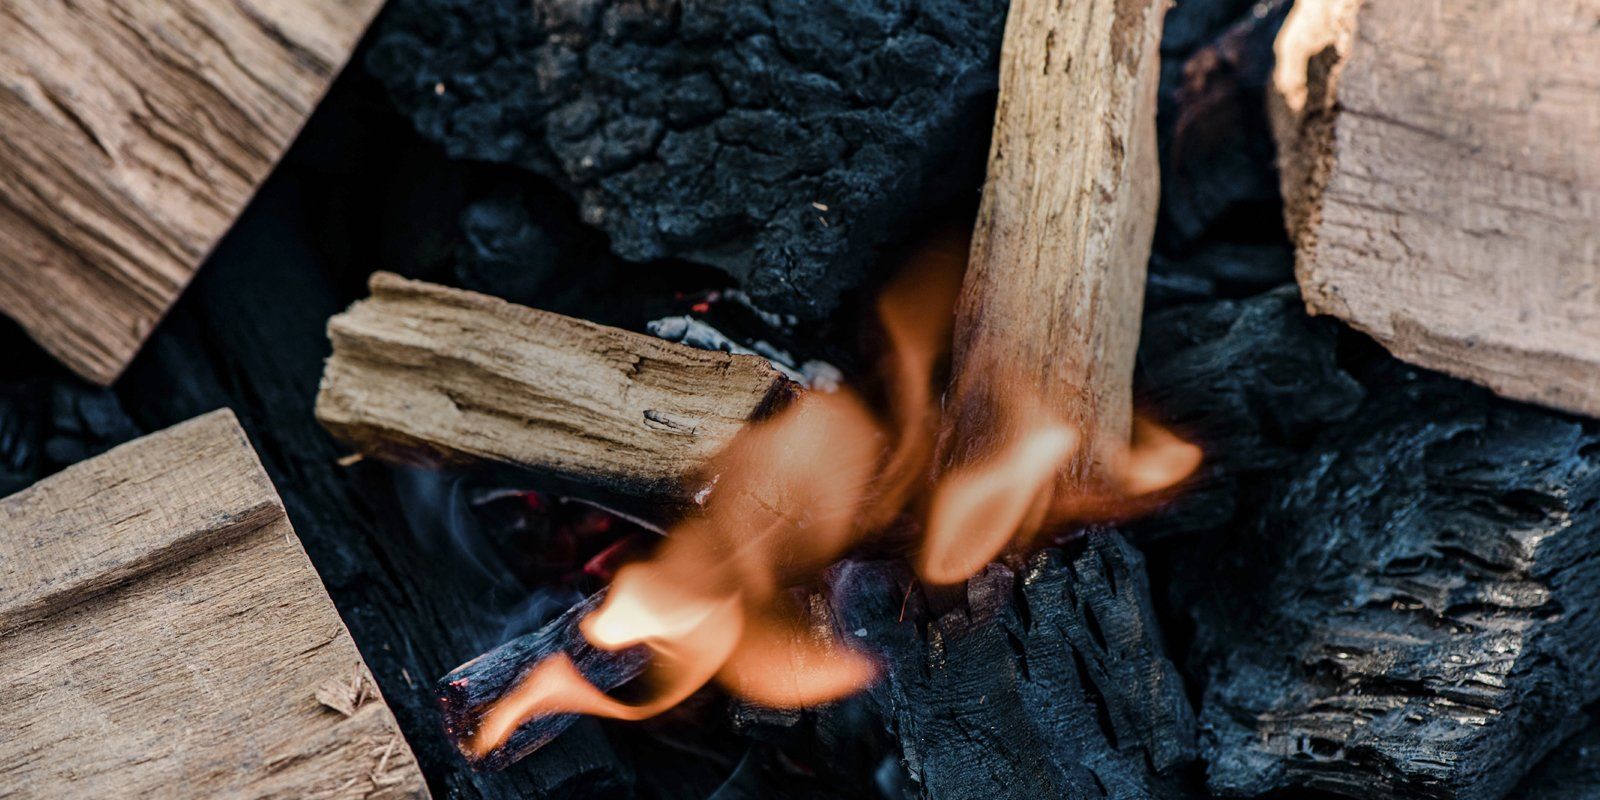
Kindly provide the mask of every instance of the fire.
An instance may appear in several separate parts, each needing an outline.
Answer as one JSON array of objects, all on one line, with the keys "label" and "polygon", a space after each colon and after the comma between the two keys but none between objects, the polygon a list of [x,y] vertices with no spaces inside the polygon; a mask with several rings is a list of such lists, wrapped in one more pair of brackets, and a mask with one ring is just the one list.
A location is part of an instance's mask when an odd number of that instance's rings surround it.
[{"label": "fire", "polygon": [[[887,346],[881,371],[884,413],[853,391],[810,392],[768,420],[750,426],[710,462],[704,478],[710,492],[698,511],[671,529],[653,556],[620,568],[602,605],[579,624],[590,644],[609,651],[644,645],[653,654],[640,701],[624,702],[591,685],[565,655],[548,659],[529,671],[510,692],[481,711],[477,728],[462,749],[479,759],[505,742],[522,723],[544,715],[574,713],[634,721],[661,713],[713,681],[736,696],[770,707],[798,707],[839,699],[872,682],[878,670],[871,656],[808,621],[795,593],[851,549],[890,530],[921,529],[915,564],[920,579],[935,585],[961,582],[1004,553],[1091,520],[1117,518],[1143,509],[1199,466],[1200,450],[1145,419],[1135,420],[1133,442],[1118,448],[1092,442],[1050,412],[1050,400],[1008,388],[1026,384],[986,373],[988,386],[1005,386],[1016,396],[995,397],[984,453],[956,460],[939,454],[941,366],[948,360],[955,306],[966,251],[965,243],[951,238],[929,247],[883,293],[877,307]],[[1107,473],[1091,481],[1065,479],[1070,461],[1091,445]]]}]

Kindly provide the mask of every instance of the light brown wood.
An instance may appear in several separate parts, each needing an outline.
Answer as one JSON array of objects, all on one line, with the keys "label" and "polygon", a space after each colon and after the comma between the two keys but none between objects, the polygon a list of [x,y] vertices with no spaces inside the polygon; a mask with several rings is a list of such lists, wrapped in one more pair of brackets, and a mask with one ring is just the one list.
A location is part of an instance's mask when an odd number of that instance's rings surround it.
[{"label": "light brown wood", "polygon": [[0,501],[0,672],[8,699],[0,707],[0,794],[30,797],[418,798],[429,795],[415,761],[342,622],[294,535],[279,499],[231,412],[219,411],[127,444]]},{"label": "light brown wood", "polygon": [[797,388],[761,358],[701,350],[514,304],[488,296],[378,273],[371,280],[372,296],[329,321],[333,353],[326,366],[316,408],[317,417],[333,434],[363,453],[403,463],[434,465],[501,464],[650,500],[684,500],[687,479],[747,421],[777,407]]},{"label": "light brown wood", "polygon": [[[1132,368],[1139,335],[1146,266],[1154,227],[1159,188],[1154,122],[1158,68],[1157,48],[1166,0],[1014,0],[1008,13],[1001,62],[1001,85],[987,178],[958,309],[947,441],[963,447],[982,446],[989,425],[991,393],[1037,394],[1094,442],[1126,443],[1130,435]],[[1086,447],[1069,473],[1087,476],[1101,447]]]},{"label": "light brown wood", "polygon": [[294,137],[350,53],[382,0],[88,0],[0,0],[0,210],[0,311],[18,321],[44,348],[85,378],[107,385],[117,377]]},{"label": "light brown wood", "polygon": [[1406,0],[1301,0],[1280,35],[1272,101],[1290,233],[1296,244],[1298,280],[1311,312],[1335,315],[1372,336],[1404,360],[1480,383],[1507,397],[1600,416],[1600,0],[1413,2]]}]

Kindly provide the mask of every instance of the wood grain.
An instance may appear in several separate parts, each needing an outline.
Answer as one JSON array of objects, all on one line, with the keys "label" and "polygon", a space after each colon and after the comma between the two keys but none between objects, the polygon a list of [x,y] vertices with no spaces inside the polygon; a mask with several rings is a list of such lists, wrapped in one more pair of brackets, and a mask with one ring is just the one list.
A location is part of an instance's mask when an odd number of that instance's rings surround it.
[{"label": "wood grain", "polygon": [[[1145,273],[1155,221],[1159,187],[1154,121],[1159,62],[1157,47],[1166,5],[1163,0],[1088,0],[1068,4],[1043,0],[1016,0],[1009,9],[1001,62],[1001,85],[987,176],[956,322],[953,381],[946,414],[955,422],[946,440],[968,446],[983,442],[991,393],[1037,394],[1094,441],[1126,443],[1130,433],[1132,372],[1142,310]],[[1070,474],[1085,476],[1093,470],[1097,448],[1085,448]]]},{"label": "wood grain", "polygon": [[484,295],[377,273],[371,279],[372,296],[329,321],[334,354],[327,363],[316,407],[317,418],[337,437],[365,453],[400,462],[439,465],[501,464],[652,500],[684,500],[685,481],[749,419],[762,415],[796,391],[794,385],[761,358],[701,350],[510,303]]},{"label": "wood grain", "polygon": [[231,412],[219,411],[133,442],[66,470],[0,503],[0,675],[6,679],[9,701],[0,705],[0,787],[23,796],[82,796],[394,798],[429,795],[411,753],[295,536],[277,496]]},{"label": "wood grain", "polygon": [[352,50],[382,0],[86,0],[0,0],[0,190],[0,311],[18,321],[47,350],[83,377],[106,385],[116,378],[297,133]]},{"label": "wood grain", "polygon": [[1535,4],[1504,0],[1417,4],[1400,0],[1312,0],[1298,3],[1280,35],[1272,101],[1290,231],[1297,248],[1297,275],[1307,304],[1314,313],[1333,314],[1372,336],[1402,359],[1485,385],[1503,396],[1600,416],[1600,67],[1600,0],[1564,0]]}]

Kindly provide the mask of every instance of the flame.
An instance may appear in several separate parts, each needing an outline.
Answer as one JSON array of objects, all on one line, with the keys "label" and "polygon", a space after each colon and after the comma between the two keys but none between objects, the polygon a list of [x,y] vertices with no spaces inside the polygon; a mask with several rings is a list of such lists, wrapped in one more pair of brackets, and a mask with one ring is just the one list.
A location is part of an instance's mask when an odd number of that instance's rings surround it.
[{"label": "flame", "polygon": [[[1007,379],[1000,353],[968,365],[983,363],[981,380],[993,390],[983,443],[988,449],[944,464],[935,463],[942,420],[939,402],[967,242],[951,236],[924,248],[882,293],[877,308],[886,344],[881,373],[884,414],[851,390],[807,393],[774,417],[748,427],[708,463],[703,506],[670,530],[653,556],[620,568],[602,605],[579,624],[583,635],[596,647],[613,651],[643,645],[653,653],[640,703],[620,701],[590,684],[565,654],[534,666],[506,695],[485,707],[462,751],[479,759],[504,743],[521,724],[544,715],[575,713],[632,721],[660,714],[711,682],[758,705],[802,707],[842,698],[876,679],[875,661],[805,614],[793,595],[833,562],[904,515],[920,520],[924,534],[914,562],[920,579],[935,585],[962,582],[1008,550],[1084,522],[1144,511],[1199,466],[1200,450],[1145,418],[1134,420],[1132,441],[1119,447],[1085,441],[1082,433],[1051,412],[1047,399],[1018,388],[1028,383]],[[1066,478],[1073,457],[1090,445],[1107,473],[1091,483]]]}]

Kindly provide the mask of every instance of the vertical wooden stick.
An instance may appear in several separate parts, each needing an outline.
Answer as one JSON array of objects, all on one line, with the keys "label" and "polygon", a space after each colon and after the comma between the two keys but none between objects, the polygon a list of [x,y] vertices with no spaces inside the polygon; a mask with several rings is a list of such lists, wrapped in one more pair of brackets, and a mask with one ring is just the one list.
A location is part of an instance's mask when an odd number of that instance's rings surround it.
[{"label": "vertical wooden stick", "polygon": [[[1139,335],[1145,276],[1159,193],[1154,120],[1159,63],[1157,48],[1167,0],[1015,0],[1009,10],[1002,55],[1000,93],[985,188],[957,313],[952,384],[947,404],[946,456],[960,458],[966,448],[983,447],[991,428],[995,392],[1033,392],[1086,435],[1088,442],[1126,443],[1130,433],[1132,368]],[[1068,471],[1079,481],[1094,476],[1096,447],[1087,447]]]}]

